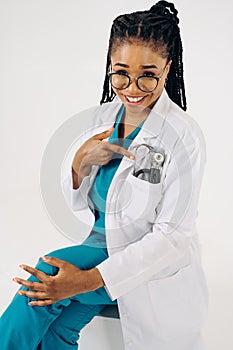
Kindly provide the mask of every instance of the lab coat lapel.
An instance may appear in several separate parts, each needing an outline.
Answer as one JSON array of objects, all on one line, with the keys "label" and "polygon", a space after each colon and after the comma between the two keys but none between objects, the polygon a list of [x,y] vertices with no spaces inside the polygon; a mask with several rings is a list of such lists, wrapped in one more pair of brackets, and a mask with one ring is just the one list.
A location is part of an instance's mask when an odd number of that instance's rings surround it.
[{"label": "lab coat lapel", "polygon": [[[150,112],[140,131],[131,144],[128,150],[134,154],[136,146],[143,143],[150,143],[157,138],[161,131],[164,125],[169,107],[169,98],[165,89],[164,89],[158,100]],[[104,125],[112,126],[116,119],[118,113],[122,107],[122,103],[111,102],[110,104],[102,105],[101,108],[101,120]],[[124,157],[121,162],[115,175],[119,175],[133,165],[135,162],[127,157]]]},{"label": "lab coat lapel", "polygon": [[160,97],[152,109],[145,122],[144,123],[140,133],[138,134],[139,138],[135,138],[135,142],[138,144],[143,143],[147,143],[150,139],[157,138],[161,131],[165,123],[166,118],[169,107],[169,99],[166,90],[164,89]]},{"label": "lab coat lapel", "polygon": [[[166,120],[166,116],[169,109],[169,99],[166,91],[164,89],[162,93],[157,102],[150,112],[140,131],[131,144],[128,150],[134,154],[136,147],[140,144],[144,143],[148,144],[152,144],[154,139],[158,138],[158,137],[162,130]],[[119,175],[130,167],[134,165],[134,161],[128,158],[129,157],[124,157],[115,175]]]}]

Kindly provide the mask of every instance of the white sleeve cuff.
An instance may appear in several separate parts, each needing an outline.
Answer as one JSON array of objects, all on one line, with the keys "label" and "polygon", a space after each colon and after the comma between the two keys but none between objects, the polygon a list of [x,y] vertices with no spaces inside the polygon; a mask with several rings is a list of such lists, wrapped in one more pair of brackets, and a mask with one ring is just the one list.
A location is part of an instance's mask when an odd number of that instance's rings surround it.
[{"label": "white sleeve cuff", "polygon": [[72,175],[69,174],[65,180],[63,181],[62,188],[64,196],[70,208],[75,211],[86,209],[88,206],[87,198],[90,185],[90,175],[84,177],[80,186],[78,189],[73,189],[73,186]]}]

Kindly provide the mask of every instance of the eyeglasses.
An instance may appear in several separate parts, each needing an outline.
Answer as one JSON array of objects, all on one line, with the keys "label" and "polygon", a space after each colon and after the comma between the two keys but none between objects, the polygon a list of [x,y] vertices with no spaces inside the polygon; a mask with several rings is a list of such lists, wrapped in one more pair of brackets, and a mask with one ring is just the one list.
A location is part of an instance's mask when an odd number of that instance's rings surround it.
[{"label": "eyeglasses", "polygon": [[129,87],[132,82],[132,78],[136,80],[136,85],[138,89],[144,92],[151,92],[155,90],[158,85],[159,81],[162,79],[166,66],[165,66],[160,77],[157,77],[150,75],[143,74],[137,77],[132,76],[127,74],[123,72],[109,72],[108,74],[112,87],[113,87],[118,90],[123,90]]}]

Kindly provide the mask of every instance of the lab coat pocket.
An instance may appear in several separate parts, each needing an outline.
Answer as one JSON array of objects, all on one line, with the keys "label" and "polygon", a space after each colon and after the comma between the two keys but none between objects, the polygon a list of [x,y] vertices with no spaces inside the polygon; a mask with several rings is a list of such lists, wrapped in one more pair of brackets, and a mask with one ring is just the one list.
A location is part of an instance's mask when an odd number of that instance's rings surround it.
[{"label": "lab coat pocket", "polygon": [[169,277],[151,280],[148,283],[148,290],[151,301],[156,326],[162,336],[166,337],[173,337],[185,335],[200,330],[206,317],[206,300],[198,270],[193,263],[180,269]]},{"label": "lab coat pocket", "polygon": [[130,173],[119,185],[118,190],[119,195],[118,196],[117,210],[120,212],[121,217],[129,223],[130,221],[141,220],[146,221],[152,223],[155,221],[156,212],[155,210],[161,198],[162,190],[162,184],[160,183],[154,184],[144,180],[138,178],[134,176]]}]

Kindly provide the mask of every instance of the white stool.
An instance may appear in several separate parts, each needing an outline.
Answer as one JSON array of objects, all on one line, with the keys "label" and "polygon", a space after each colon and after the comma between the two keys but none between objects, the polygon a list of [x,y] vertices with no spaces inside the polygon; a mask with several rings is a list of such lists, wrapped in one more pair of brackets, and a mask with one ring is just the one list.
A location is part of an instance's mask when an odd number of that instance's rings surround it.
[{"label": "white stool", "polygon": [[107,305],[83,330],[79,342],[80,350],[88,350],[92,349],[99,350],[124,350],[123,338],[120,321],[118,307],[117,305]]}]

